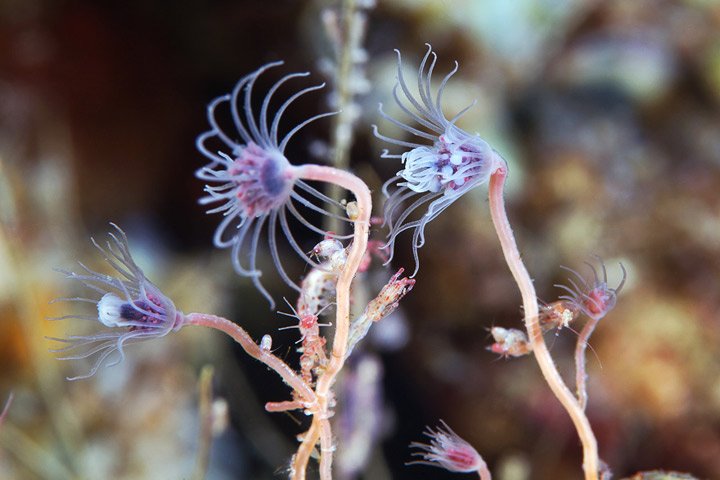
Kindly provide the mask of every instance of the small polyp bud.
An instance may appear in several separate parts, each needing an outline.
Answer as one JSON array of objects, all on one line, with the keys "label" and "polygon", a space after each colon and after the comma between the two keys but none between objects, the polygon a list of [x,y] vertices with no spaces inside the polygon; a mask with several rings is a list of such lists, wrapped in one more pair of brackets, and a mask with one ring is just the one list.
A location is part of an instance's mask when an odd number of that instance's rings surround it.
[{"label": "small polyp bud", "polygon": [[441,426],[434,430],[428,427],[424,433],[430,438],[430,444],[414,442],[409,446],[421,449],[411,455],[423,458],[422,460],[412,461],[407,464],[423,464],[440,467],[452,472],[472,472],[487,471],[487,465],[475,448],[449,428],[446,423],[441,421]]},{"label": "small polyp bud", "polygon": [[381,290],[377,296],[368,305],[366,309],[368,318],[374,322],[376,322],[387,316],[397,308],[401,299],[413,288],[416,280],[405,277],[399,278],[405,269],[401,268],[388,282]]},{"label": "small polyp bud", "polygon": [[272,348],[272,337],[268,334],[267,334],[262,337],[260,344],[260,348],[263,350],[268,351]]},{"label": "small polyp bud", "polygon": [[373,323],[383,319],[397,309],[400,301],[414,286],[416,280],[405,277],[401,278],[400,277],[405,269],[400,268],[396,274],[392,276],[388,282],[373,300],[369,302],[363,314],[352,322],[348,336],[348,345],[346,353],[346,358],[351,354],[357,343],[365,337]]},{"label": "small polyp bud", "polygon": [[566,267],[560,267],[570,272],[577,278],[568,278],[569,286],[557,284],[555,286],[566,291],[568,295],[561,296],[560,299],[573,304],[588,317],[598,320],[604,317],[615,306],[618,294],[625,284],[627,273],[624,266],[620,264],[622,276],[618,286],[614,288],[608,287],[608,278],[606,266],[602,260],[598,257],[601,270],[601,275],[593,264],[586,262],[593,272],[593,280],[588,282],[581,274],[574,270]]},{"label": "small polyp bud", "polygon": [[359,214],[359,209],[357,203],[358,202],[353,201],[352,202],[348,202],[346,206],[346,213],[349,219],[354,221],[358,218]]},{"label": "small polyp bud", "polygon": [[488,349],[494,353],[499,354],[504,357],[519,357],[529,354],[532,350],[532,346],[528,340],[527,335],[523,331],[516,329],[507,329],[500,327],[492,327],[491,333],[495,341]]}]

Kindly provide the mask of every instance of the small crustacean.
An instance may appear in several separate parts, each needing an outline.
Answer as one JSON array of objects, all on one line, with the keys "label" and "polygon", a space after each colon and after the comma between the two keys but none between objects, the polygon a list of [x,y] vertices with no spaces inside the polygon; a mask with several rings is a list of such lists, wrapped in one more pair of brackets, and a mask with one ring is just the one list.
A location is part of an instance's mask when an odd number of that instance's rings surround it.
[{"label": "small crustacean", "polygon": [[302,307],[297,311],[286,299],[285,301],[293,313],[279,312],[279,314],[294,318],[298,321],[298,324],[280,328],[282,330],[296,328],[300,331],[301,337],[297,342],[302,344],[297,350],[302,354],[300,358],[301,375],[306,383],[313,384],[313,374],[318,375],[322,369],[324,369],[327,363],[327,356],[325,350],[326,339],[320,335],[319,327],[324,326],[331,326],[331,323],[323,324],[319,323],[318,319],[324,309],[331,305],[328,305],[316,313],[310,311]]}]

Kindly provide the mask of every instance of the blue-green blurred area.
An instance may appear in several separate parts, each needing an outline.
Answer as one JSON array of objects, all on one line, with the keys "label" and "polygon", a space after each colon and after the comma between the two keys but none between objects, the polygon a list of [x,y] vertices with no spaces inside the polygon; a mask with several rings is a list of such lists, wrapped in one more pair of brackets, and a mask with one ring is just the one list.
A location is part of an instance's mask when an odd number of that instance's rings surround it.
[{"label": "blue-green blurred area", "polygon": [[[288,399],[288,388],[218,333],[191,328],[128,351],[128,360],[85,381],[64,381],[89,365],[55,360],[48,338],[93,329],[82,321],[50,322],[45,318],[67,314],[68,305],[47,303],[54,298],[78,294],[53,268],[101,262],[88,237],[103,238],[111,220],[128,232],[132,252],[147,274],[182,310],[221,314],[245,326],[256,339],[271,332],[277,355],[295,363],[297,330],[276,330],[293,322],[272,312],[248,280],[233,274],[228,252],[212,249],[212,234],[220,218],[197,204],[204,186],[192,173],[206,161],[195,149],[195,136],[207,129],[206,103],[231,89],[239,78],[268,61],[285,59],[284,71],[257,88],[266,88],[283,73],[311,70],[309,85],[328,80],[324,93],[309,95],[286,112],[281,130],[333,107],[332,16],[339,4],[327,1],[120,2],[4,0],[0,7],[0,404],[12,390],[15,398],[0,429],[0,479],[191,479],[199,449],[198,377],[202,365],[214,364],[216,409],[227,408],[229,422],[213,440],[208,478],[283,479],[305,416],[264,413],[263,403]],[[621,261],[630,275],[614,310],[600,323],[589,348],[589,414],[603,457],[619,479],[649,469],[679,470],[704,478],[720,478],[720,50],[720,3],[714,1],[596,0],[380,0],[365,10],[367,61],[358,67],[370,87],[355,99],[359,110],[350,165],[377,192],[402,166],[379,156],[385,146],[371,135],[371,123],[393,132],[376,112],[380,100],[391,110],[398,47],[410,79],[429,42],[438,54],[437,81],[458,61],[461,66],[442,96],[449,117],[477,99],[478,103],[458,123],[489,141],[509,162],[508,211],[541,301],[552,302],[563,293],[552,284],[567,283],[566,266],[591,275],[584,263],[599,254],[607,264],[610,287],[618,284]],[[410,459],[409,442],[422,440],[422,430],[441,419],[478,449],[498,480],[581,479],[581,452],[571,422],[547,388],[532,357],[499,361],[488,350],[492,325],[521,328],[520,296],[502,257],[489,217],[485,187],[459,200],[428,227],[416,286],[384,329],[378,323],[347,367],[337,419],[339,479],[460,479],[439,469],[403,465]],[[322,119],[297,134],[285,152],[292,163],[325,162],[332,121]],[[398,267],[413,268],[410,237],[400,237],[392,269],[376,264],[364,278],[369,292],[377,291]],[[564,329],[545,336],[561,370],[571,384],[575,331]],[[296,295],[279,281],[268,285],[277,299]],[[289,268],[299,279],[305,267],[288,259]],[[380,241],[385,233],[378,225],[372,235]]]}]

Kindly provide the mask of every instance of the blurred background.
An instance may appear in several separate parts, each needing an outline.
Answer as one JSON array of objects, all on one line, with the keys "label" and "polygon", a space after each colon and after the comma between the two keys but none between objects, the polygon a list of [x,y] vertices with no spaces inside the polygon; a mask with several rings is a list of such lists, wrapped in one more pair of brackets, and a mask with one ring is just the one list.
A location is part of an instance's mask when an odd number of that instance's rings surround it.
[{"label": "blurred background", "polygon": [[[0,479],[192,479],[202,450],[198,385],[202,366],[213,365],[216,421],[228,414],[212,443],[207,478],[282,479],[305,420],[301,414],[264,414],[263,403],[287,399],[288,388],[220,334],[191,327],[149,344],[130,347],[126,361],[87,380],[68,382],[64,378],[88,371],[88,363],[56,361],[49,339],[83,331],[80,321],[46,321],[75,307],[49,301],[79,291],[52,268],[73,268],[78,260],[103,269],[89,237],[103,238],[111,220],[127,231],[134,256],[145,272],[183,310],[220,314],[242,324],[256,339],[269,332],[291,363],[297,331],[276,331],[290,320],[273,313],[248,280],[233,274],[228,252],[212,248],[212,233],[220,218],[197,204],[204,185],[192,173],[206,161],[195,149],[195,137],[207,129],[205,106],[212,99],[231,90],[237,79],[267,62],[284,58],[287,65],[267,78],[268,85],[284,73],[311,70],[311,82],[329,81],[328,87],[288,109],[284,126],[337,106],[337,34],[343,35],[339,1],[123,1],[3,0],[0,5],[0,405],[12,391],[15,397],[0,428]],[[589,349],[589,414],[604,458],[618,478],[653,468],[684,471],[706,479],[720,478],[720,3],[710,0],[514,0],[403,0],[355,1],[365,53],[356,57],[351,168],[376,191],[400,166],[378,157],[385,146],[371,135],[371,123],[394,133],[376,112],[379,100],[389,106],[399,47],[410,70],[421,60],[427,41],[440,55],[436,72],[448,72],[456,59],[462,65],[443,96],[449,117],[475,99],[479,101],[459,124],[489,141],[510,163],[507,209],[541,301],[552,302],[562,293],[552,285],[568,281],[562,265],[590,274],[583,262],[603,256],[613,288],[620,279],[619,261],[630,274],[616,307],[599,325]],[[350,363],[338,391],[343,406],[337,413],[338,479],[443,479],[463,476],[424,466],[408,466],[410,441],[421,441],[423,428],[442,419],[480,451],[498,480],[581,479],[581,451],[570,421],[544,383],[532,357],[504,360],[487,351],[490,326],[521,327],[520,296],[502,257],[489,217],[485,186],[459,200],[428,228],[417,284],[394,315],[377,324]],[[332,120],[321,120],[292,140],[286,154],[294,162],[326,162],[332,145]],[[576,334],[567,329],[545,336],[560,368],[570,380]],[[395,270],[375,265],[363,279],[372,294]],[[393,267],[413,268],[409,237],[400,238]],[[293,293],[278,280],[268,286],[278,299]]]}]

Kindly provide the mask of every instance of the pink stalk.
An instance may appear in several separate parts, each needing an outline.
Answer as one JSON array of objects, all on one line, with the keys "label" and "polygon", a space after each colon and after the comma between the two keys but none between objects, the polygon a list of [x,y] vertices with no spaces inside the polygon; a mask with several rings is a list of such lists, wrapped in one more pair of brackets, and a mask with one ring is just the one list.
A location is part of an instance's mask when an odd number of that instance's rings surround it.
[{"label": "pink stalk", "polygon": [[238,342],[247,354],[266,365],[280,375],[287,385],[291,387],[308,407],[317,401],[315,393],[287,364],[267,350],[260,348],[245,330],[238,325],[222,317],[199,313],[192,313],[185,316],[185,324],[209,327],[224,332]]},{"label": "pink stalk", "polygon": [[316,415],[309,429],[304,435],[301,443],[296,453],[293,457],[291,465],[291,480],[306,480],[306,471],[308,462],[318,440],[320,432],[319,431],[319,422],[316,421]]},{"label": "pink stalk", "polygon": [[267,402],[264,409],[268,412],[278,413],[279,412],[285,412],[304,408],[302,402],[296,401],[282,401],[278,402]]},{"label": "pink stalk", "polygon": [[491,215],[507,264],[521,292],[525,317],[525,323],[536,360],[550,388],[571,417],[580,438],[583,448],[583,467],[586,480],[597,480],[599,468],[597,442],[583,409],[562,379],[545,344],[538,318],[539,311],[536,294],[531,278],[521,258],[505,209],[503,192],[508,169],[504,166],[497,169],[491,176],[489,186],[489,200]]},{"label": "pink stalk", "polygon": [[332,480],[332,463],[335,446],[332,441],[332,432],[329,419],[321,417],[319,421],[320,427],[320,438],[321,442],[320,451],[320,476],[321,480]]},{"label": "pink stalk", "polygon": [[[298,175],[301,179],[320,181],[338,185],[354,193],[357,209],[354,221],[354,235],[352,244],[349,249],[346,263],[339,274],[336,286],[336,314],[335,329],[330,360],[322,375],[318,378],[315,392],[319,405],[318,411],[313,418],[313,426],[319,429],[321,446],[320,476],[323,480],[331,478],[332,454],[334,448],[329,421],[329,402],[331,395],[331,390],[337,375],[343,367],[348,344],[350,317],[350,288],[367,248],[372,202],[370,191],[363,181],[351,173],[332,167],[308,164],[298,167]],[[307,434],[300,448],[307,448],[307,443],[317,441]],[[298,469],[305,469],[307,459],[304,465],[297,465]]]},{"label": "pink stalk", "polygon": [[[287,384],[293,388],[307,412],[313,415],[312,423],[305,435],[292,461],[291,474],[293,480],[304,480],[309,459],[316,445],[320,440],[320,479],[331,480],[334,448],[330,423],[332,394],[331,389],[338,374],[343,367],[348,346],[350,318],[350,290],[352,282],[362,262],[367,248],[372,201],[369,189],[363,181],[349,172],[326,166],[308,164],[294,168],[297,179],[320,181],[339,186],[354,193],[356,205],[352,213],[354,224],[354,237],[347,256],[347,260],[339,274],[336,286],[336,317],[332,351],[327,366],[317,380],[315,391],[283,361],[257,345],[244,329],[226,319],[212,315],[194,313],[186,316],[186,324],[205,326],[222,331],[236,340],[249,355],[265,364],[279,374]],[[300,404],[296,401],[268,403],[268,411],[283,411]]]},{"label": "pink stalk", "polygon": [[588,345],[589,339],[602,317],[603,316],[590,316],[588,321],[583,328],[578,337],[575,352],[576,378],[576,391],[579,404],[582,409],[586,409],[588,398],[586,386],[587,377],[585,352]]}]

